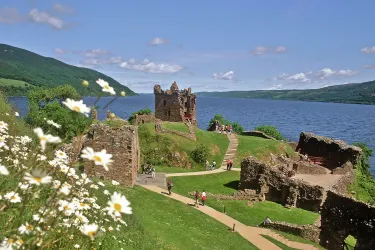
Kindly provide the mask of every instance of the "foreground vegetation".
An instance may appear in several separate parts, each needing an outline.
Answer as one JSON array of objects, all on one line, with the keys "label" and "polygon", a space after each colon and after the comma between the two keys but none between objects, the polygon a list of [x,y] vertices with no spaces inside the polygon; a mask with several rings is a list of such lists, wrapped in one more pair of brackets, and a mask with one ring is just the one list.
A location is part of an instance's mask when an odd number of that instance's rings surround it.
[{"label": "foreground vegetation", "polygon": [[205,169],[205,165],[193,159],[192,152],[201,145],[203,145],[208,148],[209,154],[208,160],[212,163],[213,159],[217,162],[219,167],[223,159],[229,143],[226,135],[204,131],[197,128],[194,129],[198,141],[194,141],[178,135],[167,133],[155,133],[155,123],[150,123],[139,126],[139,134],[141,153],[141,162],[155,165],[157,171],[173,172],[177,169],[179,171],[197,171]]},{"label": "foreground vegetation", "polygon": [[[0,44],[0,66],[1,70],[0,75],[0,90],[4,92],[7,96],[24,96],[28,94],[28,91],[36,87],[42,87],[51,88],[66,84],[70,84],[82,95],[90,96],[102,94],[99,86],[94,85],[92,89],[88,89],[81,85],[82,80],[86,80],[92,84],[99,78],[103,79],[119,91],[125,91],[129,97],[136,94],[127,87],[121,84],[112,78],[94,70],[85,68],[78,67],[66,64],[53,58],[45,57],[39,55],[23,49],[4,44]],[[6,81],[5,79],[11,79]]]},{"label": "foreground vegetation", "polygon": [[350,103],[363,104],[375,104],[375,81],[369,81],[369,82],[346,84],[326,87],[318,89],[298,90],[269,90],[247,91],[214,92],[201,92],[196,95],[203,96],[221,97],[223,98],[227,97],[236,98],[264,99],[283,100],[309,101],[320,102]]}]

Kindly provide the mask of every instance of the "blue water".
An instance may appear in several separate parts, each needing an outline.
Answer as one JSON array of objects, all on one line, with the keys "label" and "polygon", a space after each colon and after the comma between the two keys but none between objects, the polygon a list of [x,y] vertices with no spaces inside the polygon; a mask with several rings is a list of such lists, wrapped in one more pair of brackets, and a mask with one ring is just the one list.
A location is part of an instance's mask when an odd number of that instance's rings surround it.
[{"label": "blue water", "polygon": [[[325,136],[343,140],[349,143],[360,141],[365,143],[375,151],[375,105],[338,104],[330,103],[301,102],[291,101],[265,100],[257,100],[237,98],[225,98],[197,97],[197,116],[199,128],[206,129],[209,121],[216,114],[221,114],[229,120],[238,122],[243,125],[246,130],[250,130],[261,124],[275,125],[287,139],[297,142],[301,131],[306,131]],[[114,112],[118,117],[128,118],[132,112],[147,108],[154,110],[154,95],[141,95],[136,97],[129,97],[118,99],[107,108]],[[10,99],[19,110],[21,117],[27,113],[27,99],[23,97],[15,97]],[[112,98],[103,98],[98,102],[99,106],[103,107]],[[91,97],[86,97],[83,101],[87,104],[94,104],[95,98]],[[375,156],[371,160],[372,172],[375,176]],[[105,117],[106,109],[98,113],[101,120]]]}]

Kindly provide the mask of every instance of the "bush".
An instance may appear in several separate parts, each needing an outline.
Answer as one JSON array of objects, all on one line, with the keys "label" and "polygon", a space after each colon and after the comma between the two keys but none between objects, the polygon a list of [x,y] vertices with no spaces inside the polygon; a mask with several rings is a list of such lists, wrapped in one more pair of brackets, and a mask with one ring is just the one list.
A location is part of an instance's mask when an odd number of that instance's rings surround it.
[{"label": "bush", "polygon": [[145,115],[145,114],[147,115],[152,114],[152,110],[148,108],[147,109],[143,109],[142,111],[142,109],[136,112],[133,112],[129,118],[129,120],[128,118],[129,123],[133,123],[134,119],[135,119],[136,115]]},{"label": "bush", "polygon": [[268,125],[260,125],[255,128],[255,130],[260,131],[266,134],[267,135],[272,137],[276,139],[277,140],[284,140],[285,142],[285,138],[282,135],[277,129],[276,127]]},{"label": "bush", "polygon": [[[68,140],[77,135],[79,135],[91,124],[91,119],[76,112],[72,112],[66,107],[62,105],[62,101],[64,101],[68,98],[73,99],[78,99],[81,97],[71,85],[64,85],[51,89],[37,89],[31,92],[28,97],[29,101],[29,112],[26,118],[27,123],[33,127],[40,127],[44,130],[56,135],[62,138],[66,138]],[[62,126],[58,128],[46,122],[48,121],[52,121]]]},{"label": "bush", "polygon": [[202,144],[200,144],[191,152],[191,156],[194,161],[198,163],[203,164],[207,161],[210,155],[208,147]]},{"label": "bush", "polygon": [[232,122],[226,119],[221,115],[220,114],[216,114],[209,122],[207,130],[208,130],[213,126],[215,125],[215,121],[217,121],[222,125],[230,125],[235,133],[239,134],[243,133],[244,129],[242,125],[241,125],[237,122]]},{"label": "bush", "polygon": [[241,125],[237,122],[236,122],[232,124],[232,129],[235,133],[239,134],[242,134],[244,131],[244,129],[242,125]]}]

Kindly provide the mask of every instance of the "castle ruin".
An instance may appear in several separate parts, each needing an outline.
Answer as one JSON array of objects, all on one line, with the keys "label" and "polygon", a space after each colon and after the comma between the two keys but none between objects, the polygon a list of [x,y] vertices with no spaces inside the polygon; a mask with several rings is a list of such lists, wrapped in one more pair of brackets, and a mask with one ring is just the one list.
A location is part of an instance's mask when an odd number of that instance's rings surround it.
[{"label": "castle ruin", "polygon": [[176,122],[190,122],[197,127],[196,112],[196,95],[191,93],[191,88],[185,89],[180,91],[176,82],[174,82],[171,86],[169,90],[163,91],[159,85],[154,85],[155,103],[155,118],[163,121]]}]

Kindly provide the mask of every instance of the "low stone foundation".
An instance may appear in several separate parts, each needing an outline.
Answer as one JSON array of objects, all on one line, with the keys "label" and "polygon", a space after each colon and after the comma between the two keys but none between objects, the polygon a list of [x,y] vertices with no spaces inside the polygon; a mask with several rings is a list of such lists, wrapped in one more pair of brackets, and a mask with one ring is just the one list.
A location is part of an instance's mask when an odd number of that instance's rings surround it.
[{"label": "low stone foundation", "polygon": [[272,222],[272,223],[262,226],[264,227],[284,232],[299,236],[303,238],[311,241],[317,243],[319,243],[320,239],[319,240],[320,234],[320,228],[313,225],[299,225],[283,222]]},{"label": "low stone foundation", "polygon": [[248,136],[258,137],[266,139],[276,140],[276,139],[272,137],[267,135],[263,132],[262,131],[258,131],[254,130],[256,131],[246,131],[241,134],[241,135]]},{"label": "low stone foundation", "polygon": [[133,125],[141,125],[147,123],[154,123],[155,121],[156,120],[154,115],[153,114],[143,115],[136,114],[135,119],[133,123],[135,124]]},{"label": "low stone foundation", "polygon": [[[246,200],[256,202],[264,201],[264,196],[260,194],[256,194],[258,193],[254,190],[248,189],[244,189],[246,190],[240,190],[236,192],[231,195],[218,194],[206,193],[208,197],[213,197],[222,200]],[[194,196],[195,192],[193,191],[188,193],[189,195]]]}]

